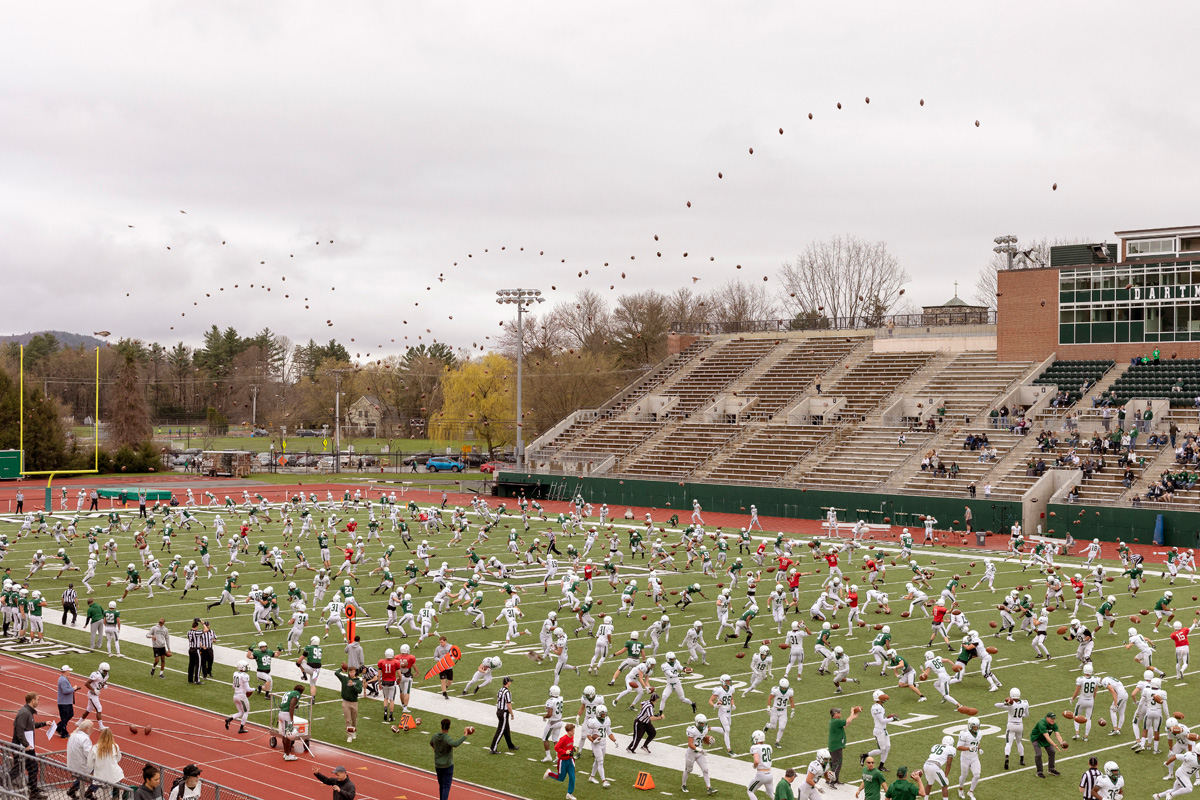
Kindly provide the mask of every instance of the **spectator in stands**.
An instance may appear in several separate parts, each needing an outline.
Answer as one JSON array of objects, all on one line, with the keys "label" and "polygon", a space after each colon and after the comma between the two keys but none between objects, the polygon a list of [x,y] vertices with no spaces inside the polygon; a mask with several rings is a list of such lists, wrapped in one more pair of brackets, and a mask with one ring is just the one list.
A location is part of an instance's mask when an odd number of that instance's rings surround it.
[{"label": "spectator in stands", "polygon": [[[1144,411],[1142,417],[1142,433],[1148,433],[1154,417],[1153,410],[1148,406]],[[1180,388],[1182,388],[1182,379],[1180,379]]]},{"label": "spectator in stands", "polygon": [[[92,764],[91,760],[93,747],[91,735],[94,725],[91,719],[84,719],[77,725],[75,731],[71,733],[67,743],[66,752],[66,768],[80,775],[92,774]],[[78,777],[68,791],[68,795],[75,796],[84,779]]]},{"label": "spectator in stands", "polygon": [[1068,493],[1066,499],[1068,503],[1074,503],[1078,501],[1079,497],[1079,490],[1078,485],[1071,487]]},{"label": "spectator in stands", "polygon": [[121,752],[114,739],[112,727],[106,727],[101,730],[99,738],[92,751],[93,775],[97,780],[112,784],[118,784],[125,778],[124,773],[120,765],[121,757]]},{"label": "spectator in stands", "polygon": [[1179,429],[1175,421],[1171,420],[1168,427],[1168,431],[1170,439],[1170,444],[1173,449],[1176,445],[1176,442]]},{"label": "spectator in stands", "polygon": [[194,764],[188,764],[182,771],[182,781],[175,786],[167,800],[199,800],[202,795],[202,789],[200,778],[202,770]]},{"label": "spectator in stands", "polygon": [[133,793],[132,800],[163,800],[161,784],[162,779],[161,772],[157,766],[148,763],[143,766],[142,775],[143,784]]},{"label": "spectator in stands", "polygon": [[313,775],[323,783],[334,787],[332,796],[334,800],[353,800],[356,796],[356,788],[353,782],[349,777],[345,766],[339,765],[334,768],[332,776],[326,776],[319,770],[314,770]]},{"label": "spectator in stands", "polygon": [[992,409],[989,413],[990,424],[992,428],[999,428],[999,413],[997,409]]},{"label": "spectator in stands", "polygon": [[969,497],[974,498],[976,497],[976,485],[974,481],[973,481],[968,484],[967,490]]},{"label": "spectator in stands", "polygon": [[956,461],[952,461],[949,470],[949,478],[957,478],[959,474],[960,470],[958,465]]}]

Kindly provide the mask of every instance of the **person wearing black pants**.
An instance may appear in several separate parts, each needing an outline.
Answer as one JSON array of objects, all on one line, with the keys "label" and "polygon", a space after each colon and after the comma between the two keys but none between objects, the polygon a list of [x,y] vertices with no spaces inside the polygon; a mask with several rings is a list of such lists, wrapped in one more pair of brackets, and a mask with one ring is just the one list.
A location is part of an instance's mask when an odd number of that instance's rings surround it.
[{"label": "person wearing black pants", "polygon": [[200,656],[202,648],[204,631],[200,629],[200,621],[197,617],[193,622],[193,626],[187,634],[188,644],[188,684],[195,684],[202,683],[200,672],[201,661]]},{"label": "person wearing black pants", "polygon": [[215,655],[214,646],[216,636],[212,631],[207,620],[203,624],[203,641],[200,656],[200,662],[202,678],[212,678],[212,673]]},{"label": "person wearing black pants", "polygon": [[[643,701],[639,714],[635,721],[633,738],[630,745],[625,749],[632,754],[640,744],[645,752],[650,753],[649,746],[656,736],[656,730],[652,721],[664,719],[664,714],[654,715],[653,706],[658,699],[657,693],[652,691],[648,699]],[[641,743],[644,736],[645,742]]]},{"label": "person wearing black pants", "polygon": [[16,494],[16,509],[15,513],[19,514],[23,513],[24,493],[19,489]]},{"label": "person wearing black pants", "polygon": [[516,751],[520,748],[512,741],[510,723],[514,713],[513,710],[511,690],[509,688],[513,680],[513,677],[504,677],[502,688],[498,693],[497,698],[496,713],[498,722],[496,731],[489,750],[490,754],[498,754],[498,746],[502,736],[505,740],[509,750]]},{"label": "person wearing black pants", "polygon": [[73,628],[76,624],[78,615],[77,608],[77,594],[73,583],[70,583],[62,596],[62,606],[63,610],[61,624],[65,626],[67,622],[68,615],[72,618],[70,623]]},{"label": "person wearing black pants", "polygon": [[138,496],[139,506],[139,516],[144,519],[148,517],[147,510],[147,493],[143,490],[139,490]]}]

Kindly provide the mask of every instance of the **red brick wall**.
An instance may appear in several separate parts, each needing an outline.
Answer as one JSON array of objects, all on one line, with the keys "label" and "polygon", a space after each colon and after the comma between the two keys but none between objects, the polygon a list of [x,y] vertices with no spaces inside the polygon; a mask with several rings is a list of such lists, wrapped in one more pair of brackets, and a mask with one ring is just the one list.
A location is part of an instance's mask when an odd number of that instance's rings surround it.
[{"label": "red brick wall", "polygon": [[667,339],[668,355],[672,355],[680,353],[700,338],[696,335],[668,333]]},{"label": "red brick wall", "polygon": [[[1059,359],[1092,359],[1109,358],[1118,362],[1129,361],[1133,356],[1149,355],[1156,345],[1151,343],[1137,344],[1102,344],[1058,345],[1058,269],[1034,269],[1030,270],[1003,270],[998,273],[997,356],[1000,361],[1039,361],[1056,352]],[[1164,357],[1200,358],[1200,342],[1169,342],[1160,344]]]},{"label": "red brick wall", "polygon": [[1001,361],[1040,361],[1058,349],[1058,288],[1059,274],[1057,269],[1032,269],[1028,270],[1000,270],[997,277],[997,358]]}]

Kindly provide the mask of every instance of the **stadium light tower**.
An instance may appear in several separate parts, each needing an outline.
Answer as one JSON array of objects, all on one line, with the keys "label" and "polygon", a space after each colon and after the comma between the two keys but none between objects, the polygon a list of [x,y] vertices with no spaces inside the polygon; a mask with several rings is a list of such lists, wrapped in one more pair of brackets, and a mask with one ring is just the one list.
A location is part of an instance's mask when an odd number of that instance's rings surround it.
[{"label": "stadium light tower", "polygon": [[524,469],[525,463],[522,417],[522,371],[523,349],[523,314],[529,312],[529,306],[546,301],[540,290],[528,290],[519,288],[511,290],[498,290],[496,303],[503,305],[516,305],[518,321],[517,364],[516,425],[516,450],[518,469]]},{"label": "stadium light tower", "polygon": [[994,241],[996,245],[993,249],[995,253],[1000,253],[1006,255],[1007,259],[1007,269],[1011,270],[1013,266],[1014,255],[1018,252],[1017,237],[1012,235],[1005,235],[994,238]]}]

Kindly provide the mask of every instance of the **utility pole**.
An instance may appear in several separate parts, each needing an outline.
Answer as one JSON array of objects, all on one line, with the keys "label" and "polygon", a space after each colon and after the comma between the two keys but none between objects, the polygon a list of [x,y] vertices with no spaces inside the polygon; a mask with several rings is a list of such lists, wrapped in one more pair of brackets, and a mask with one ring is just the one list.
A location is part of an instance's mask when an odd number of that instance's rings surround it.
[{"label": "utility pole", "polygon": [[332,369],[328,371],[335,376],[335,439],[334,472],[340,472],[340,385],[342,374],[357,371],[354,369]]},{"label": "utility pole", "polygon": [[529,311],[529,307],[535,303],[541,303],[545,301],[540,290],[527,290],[518,288],[514,290],[497,290],[497,303],[502,305],[509,304],[516,305],[518,320],[517,373],[516,418],[516,450],[518,469],[525,469],[522,415],[522,372],[523,350],[523,315]]},{"label": "utility pole", "polygon": [[256,413],[258,386],[256,385],[252,385],[252,434],[254,429],[257,428],[256,419]]}]

